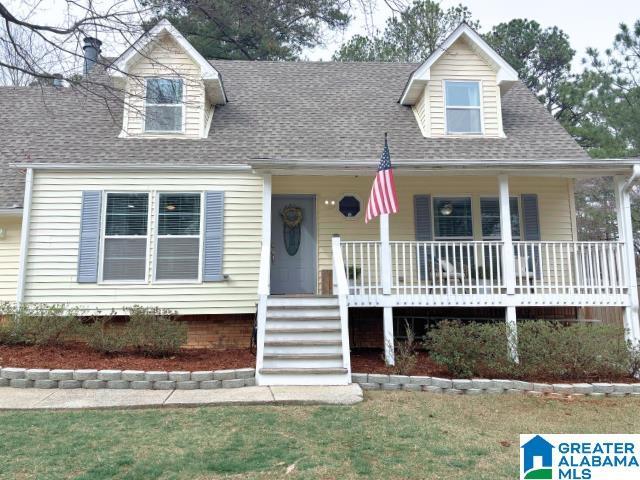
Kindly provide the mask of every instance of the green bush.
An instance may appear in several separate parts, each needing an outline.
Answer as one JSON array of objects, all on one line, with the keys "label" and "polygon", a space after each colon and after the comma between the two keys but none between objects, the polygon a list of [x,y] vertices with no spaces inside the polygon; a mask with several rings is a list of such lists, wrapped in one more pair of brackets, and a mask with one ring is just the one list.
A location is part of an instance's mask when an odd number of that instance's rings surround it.
[{"label": "green bush", "polygon": [[452,375],[467,377],[477,376],[493,378],[501,377],[558,380],[582,379],[587,380],[600,380],[624,377],[637,372],[640,367],[640,353],[629,349],[624,339],[624,332],[621,327],[613,325],[574,324],[567,326],[547,321],[523,321],[518,323],[518,364],[512,361],[508,353],[506,325],[501,322],[471,323],[467,324],[451,321],[444,321],[428,333],[425,345],[434,360],[448,369]]},{"label": "green bush", "polygon": [[129,341],[125,326],[118,328],[114,328],[114,313],[110,315],[102,316],[97,315],[84,325],[82,336],[90,348],[100,352],[110,354],[123,352],[129,345]]},{"label": "green bush", "polygon": [[141,307],[136,305],[128,309],[129,317],[125,335],[128,339],[131,345],[139,351],[150,356],[167,356],[177,353],[182,345],[187,341],[187,325],[176,321],[177,312],[166,309]]},{"label": "green bush", "polygon": [[0,343],[9,344],[40,345],[56,345],[77,334],[80,330],[79,310],[60,304],[26,303],[18,305],[7,302],[0,304],[0,315],[3,319],[0,325]]}]

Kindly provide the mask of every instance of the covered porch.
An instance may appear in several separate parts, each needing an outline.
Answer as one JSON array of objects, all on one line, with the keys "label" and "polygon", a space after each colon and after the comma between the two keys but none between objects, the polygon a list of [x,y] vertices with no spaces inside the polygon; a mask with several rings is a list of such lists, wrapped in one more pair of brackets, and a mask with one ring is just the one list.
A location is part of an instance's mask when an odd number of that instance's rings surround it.
[{"label": "covered porch", "polygon": [[[623,307],[628,339],[637,342],[640,337],[637,314],[638,304],[630,210],[629,189],[638,172],[631,163],[592,163],[588,165],[562,166],[510,165],[445,167],[396,165],[396,179],[401,213],[366,224],[363,215],[372,181],[371,172],[345,170],[342,174],[303,170],[272,170],[265,174],[264,208],[272,220],[271,199],[283,195],[308,195],[314,198],[315,269],[305,273],[316,278],[312,295],[335,294],[340,301],[343,326],[348,326],[349,308],[378,307],[384,310],[384,335],[388,363],[393,363],[393,307],[502,307],[515,359],[516,307],[563,307],[608,306]],[[612,176],[616,194],[619,234],[615,242],[578,241],[573,186],[575,179],[585,176]],[[263,232],[262,295],[272,295],[270,269],[274,262],[272,244],[281,232]],[[345,198],[358,200],[357,212],[351,216],[343,214],[340,204]]]}]

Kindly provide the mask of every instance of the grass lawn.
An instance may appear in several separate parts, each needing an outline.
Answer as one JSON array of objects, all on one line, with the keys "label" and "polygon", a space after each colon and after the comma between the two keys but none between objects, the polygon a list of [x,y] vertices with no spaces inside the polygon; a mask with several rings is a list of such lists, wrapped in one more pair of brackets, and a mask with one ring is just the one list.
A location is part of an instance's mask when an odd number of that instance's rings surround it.
[{"label": "grass lawn", "polygon": [[0,412],[0,478],[163,479],[247,478],[268,479],[339,479],[362,478],[399,479],[512,479],[518,477],[519,433],[636,433],[640,430],[639,401],[634,398],[563,401],[514,396],[457,397],[405,392],[370,392],[362,404],[352,407],[308,406],[213,407],[209,408],[111,411],[43,412]]}]

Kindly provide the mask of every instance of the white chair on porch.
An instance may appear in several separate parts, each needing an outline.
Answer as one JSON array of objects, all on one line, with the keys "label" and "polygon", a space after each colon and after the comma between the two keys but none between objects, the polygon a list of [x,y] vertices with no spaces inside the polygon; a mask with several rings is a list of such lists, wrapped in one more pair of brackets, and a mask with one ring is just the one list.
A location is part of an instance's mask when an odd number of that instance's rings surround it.
[{"label": "white chair on porch", "polygon": [[[453,264],[446,260],[441,259],[437,262],[440,270],[439,275],[442,285],[447,287],[447,293],[454,293],[453,289],[459,285],[464,285],[466,278],[465,274],[461,267],[456,269]],[[457,293],[463,293],[462,291]]]},{"label": "white chair on porch", "polygon": [[525,287],[529,286],[529,288],[533,289],[535,284],[535,275],[531,268],[529,268],[529,256],[527,255],[516,256],[517,261],[515,275],[516,273],[516,283],[524,289]]}]

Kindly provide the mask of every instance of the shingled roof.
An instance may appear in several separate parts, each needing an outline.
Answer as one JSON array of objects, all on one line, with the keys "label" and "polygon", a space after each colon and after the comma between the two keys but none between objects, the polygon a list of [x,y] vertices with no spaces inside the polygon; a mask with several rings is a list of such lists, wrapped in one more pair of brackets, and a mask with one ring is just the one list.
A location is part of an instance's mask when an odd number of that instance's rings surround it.
[{"label": "shingled roof", "polygon": [[333,160],[377,162],[384,132],[388,132],[393,160],[427,160],[480,159],[484,160],[587,159],[587,155],[545,109],[523,84],[515,84],[502,100],[502,114],[506,138],[424,138],[411,109],[397,102],[409,75],[418,65],[393,63],[286,62],[249,61],[211,61],[222,76],[228,98],[228,104],[216,108],[208,139],[162,139],[118,138],[122,123],[122,106],[109,107],[70,88],[0,87],[0,209],[22,203],[23,175],[8,165],[12,163],[151,164],[243,164],[259,158],[305,161]]}]

